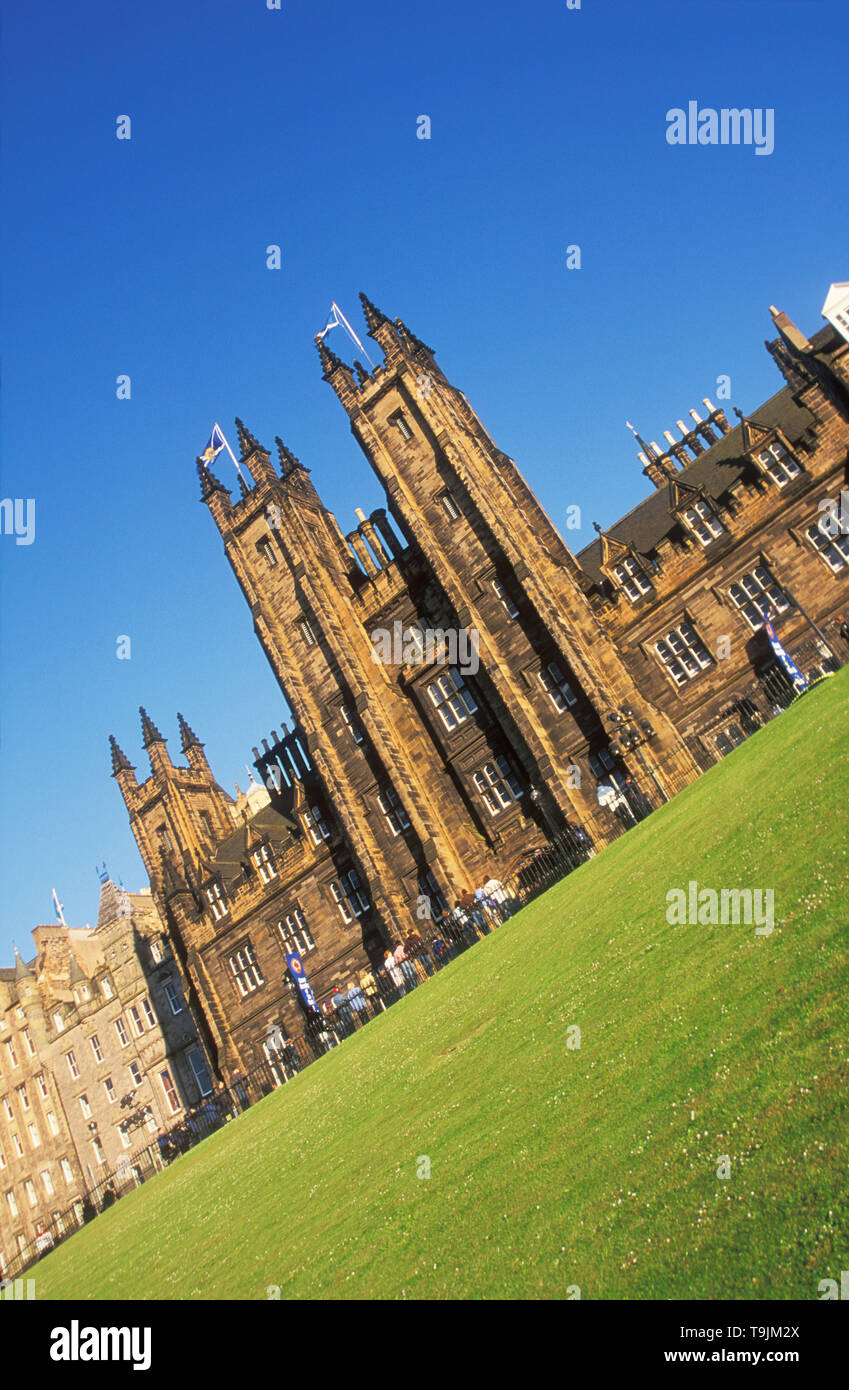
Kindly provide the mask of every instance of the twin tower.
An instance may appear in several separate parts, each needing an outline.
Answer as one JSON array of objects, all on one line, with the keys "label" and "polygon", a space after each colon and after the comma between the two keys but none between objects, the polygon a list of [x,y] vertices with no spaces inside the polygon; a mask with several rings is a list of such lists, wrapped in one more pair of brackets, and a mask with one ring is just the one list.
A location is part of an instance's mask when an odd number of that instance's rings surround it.
[{"label": "twin tower", "polygon": [[[338,821],[361,879],[367,883],[387,937],[410,930],[423,882],[453,903],[458,893],[509,873],[525,853],[579,824],[600,844],[610,831],[610,814],[599,806],[597,788],[611,762],[609,713],[624,706],[654,730],[633,766],[616,761],[649,796],[696,776],[696,766],[668,717],[641,695],[588,599],[589,582],[512,460],[497,448],[461,392],[447,380],[430,350],[399,320],[392,321],[361,295],[368,333],[384,353],[382,363],[369,372],[358,361],[350,368],[317,338],[323,373],[349,416],[351,429],[385,492],[386,504],[345,536],[317,494],[307,468],[277,439],[278,461],[237,421],[243,469],[248,476],[235,500],[204,461],[197,460],[201,489],[254,620],[255,630],[292,712],[317,787]],[[156,874],[163,863],[149,792],[170,777],[199,856],[233,826],[190,729],[182,735],[190,768],[157,771],[157,733],[146,730],[154,781],[140,788],[124,774],[118,776],[146,864]],[[377,634],[401,634],[388,660]],[[456,653],[475,649],[476,661],[463,664]]]}]

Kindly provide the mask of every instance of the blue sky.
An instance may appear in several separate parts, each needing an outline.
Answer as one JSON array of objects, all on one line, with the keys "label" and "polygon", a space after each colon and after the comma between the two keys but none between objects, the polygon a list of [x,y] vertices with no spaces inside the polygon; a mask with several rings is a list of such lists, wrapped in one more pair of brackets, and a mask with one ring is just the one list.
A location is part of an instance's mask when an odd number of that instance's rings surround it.
[{"label": "blue sky", "polygon": [[[848,16],[844,0],[584,0],[579,12],[556,0],[529,5],[433,0],[428,5],[292,3],[270,12],[262,0],[147,0],[143,6],[6,2],[2,109],[4,147],[2,497],[36,498],[36,541],[27,547],[0,535],[2,579],[0,774],[2,871],[0,961],[41,921],[52,921],[51,888],[56,886],[72,925],[96,916],[98,862],[135,890],[145,879],[107,756],[110,731],[145,776],[137,707],[143,702],[177,754],[176,710],[198,731],[222,786],[245,781],[251,746],[281,719],[282,701],[198,490],[194,462],[216,418],[231,437],[236,413],[267,446],[278,432],[304,462],[344,529],[383,499],[330,388],[322,381],[312,340],[334,298],[360,330],[358,289],[425,339],[561,526],[569,505],[581,506],[584,530],[565,534],[575,550],[646,494],[625,419],[653,439],[730,375],[733,404],[752,409],[781,385],[763,346],[773,302],[813,333],[829,283],[849,277],[843,103]],[[688,104],[775,109],[775,153],[759,158],[751,147],[669,147],[665,112]],[[131,115],[132,140],[116,140],[116,117]],[[582,269],[566,270],[566,246],[581,245]],[[131,375],[132,399],[116,400],[116,377]],[[282,269],[266,269],[265,248],[281,246]],[[415,138],[419,115],[431,116],[432,139]],[[350,344],[335,330],[330,345],[350,361]],[[132,659],[116,659],[121,634],[132,638]],[[236,482],[222,455],[218,473]]]}]

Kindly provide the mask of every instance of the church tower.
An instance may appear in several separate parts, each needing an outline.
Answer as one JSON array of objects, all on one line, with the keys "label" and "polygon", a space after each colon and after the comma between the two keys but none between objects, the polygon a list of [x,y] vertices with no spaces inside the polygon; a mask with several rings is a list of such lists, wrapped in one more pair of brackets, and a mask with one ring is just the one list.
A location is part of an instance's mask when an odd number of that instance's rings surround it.
[{"label": "church tower", "polygon": [[[369,373],[357,362],[353,371],[318,341],[324,374],[348,414],[352,431],[387,494],[389,512],[403,535],[420,549],[458,626],[478,632],[482,683],[524,773],[549,803],[549,820],[578,819],[603,841],[606,829],[599,817],[591,759],[610,745],[610,713],[625,708],[653,731],[642,752],[649,775],[668,794],[696,775],[696,765],[667,716],[642,697],[587,600],[587,579],[512,460],[497,448],[461,392],[448,381],[432,353],[400,320],[392,321],[361,295],[368,331],[383,351],[384,361]],[[628,769],[639,783],[647,775],[639,763]]]}]

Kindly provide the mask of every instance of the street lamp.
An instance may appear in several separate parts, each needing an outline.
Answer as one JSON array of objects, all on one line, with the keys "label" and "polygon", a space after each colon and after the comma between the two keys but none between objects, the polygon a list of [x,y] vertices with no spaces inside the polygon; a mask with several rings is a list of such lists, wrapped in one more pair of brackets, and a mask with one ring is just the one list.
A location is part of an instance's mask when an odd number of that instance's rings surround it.
[{"label": "street lamp", "polygon": [[648,763],[642,751],[644,745],[653,741],[657,734],[648,718],[638,718],[629,705],[623,705],[612,711],[608,711],[605,718],[612,731],[610,735],[610,747],[615,754],[621,757],[628,753],[635,753],[647,775],[651,778],[662,800],[667,801],[668,797]]}]

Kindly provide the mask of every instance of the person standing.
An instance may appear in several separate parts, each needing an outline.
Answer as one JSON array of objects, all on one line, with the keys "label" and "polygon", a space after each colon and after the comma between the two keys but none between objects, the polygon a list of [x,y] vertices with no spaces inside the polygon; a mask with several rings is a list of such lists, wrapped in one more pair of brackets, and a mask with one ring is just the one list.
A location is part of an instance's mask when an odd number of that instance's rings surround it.
[{"label": "person standing", "polygon": [[411,930],[405,940],[405,947],[408,957],[416,962],[426,972],[427,976],[431,976],[435,969],[427,945],[420,935],[415,930]]},{"label": "person standing", "polygon": [[354,1019],[361,1025],[367,1021],[368,1015],[366,999],[363,991],[357,979],[353,978],[349,983],[347,995],[348,1003]]},{"label": "person standing", "polygon": [[418,986],[418,980],[415,965],[412,960],[408,958],[403,942],[398,942],[394,952],[395,962],[401,969],[406,988],[410,991]]},{"label": "person standing", "polygon": [[359,983],[373,1017],[385,1009],[378,987],[378,983],[372,970],[368,967],[360,976]]},{"label": "person standing", "polygon": [[384,968],[399,998],[406,993],[404,977],[399,965],[397,964],[393,949],[397,943],[395,943],[388,949],[384,962]]}]

